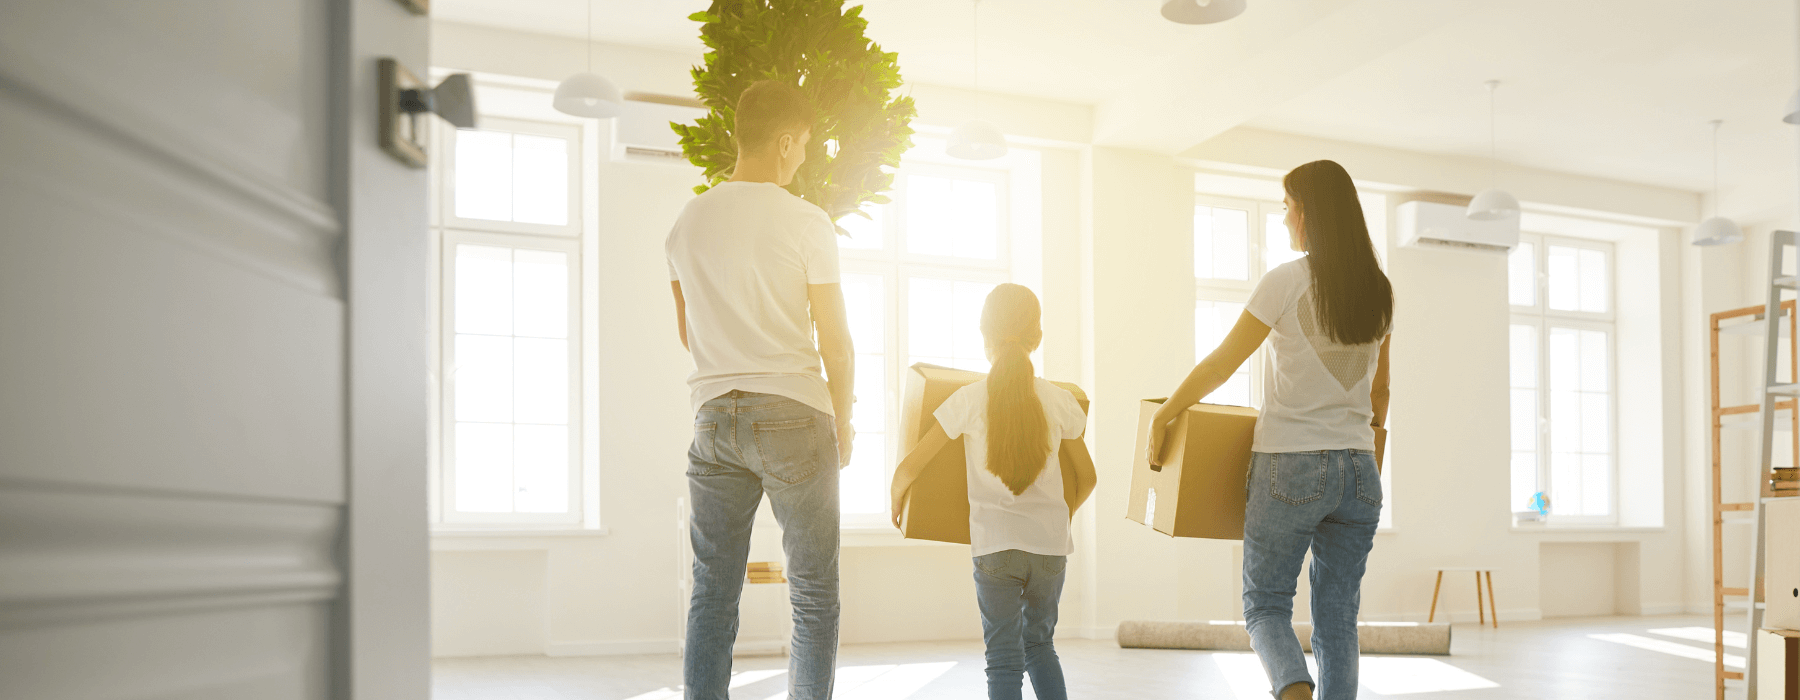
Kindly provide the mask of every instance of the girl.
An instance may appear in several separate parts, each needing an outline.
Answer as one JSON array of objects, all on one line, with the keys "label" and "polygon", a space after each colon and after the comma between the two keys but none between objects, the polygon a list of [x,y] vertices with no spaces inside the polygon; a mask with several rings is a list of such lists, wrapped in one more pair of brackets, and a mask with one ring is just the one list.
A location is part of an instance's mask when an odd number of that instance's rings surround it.
[{"label": "girl", "polygon": [[1252,643],[1280,700],[1313,699],[1315,687],[1292,629],[1292,600],[1301,562],[1310,547],[1313,627],[1312,646],[1319,668],[1318,696],[1326,700],[1352,700],[1357,694],[1359,653],[1356,626],[1362,578],[1383,502],[1371,427],[1383,424],[1388,398],[1388,354],[1393,302],[1390,284],[1378,266],[1355,188],[1345,169],[1333,161],[1315,161],[1292,170],[1283,180],[1291,247],[1307,255],[1269,271],[1254,290],[1238,323],[1217,349],[1201,362],[1157,413],[1150,427],[1149,460],[1159,465],[1168,424],[1184,410],[1223,384],[1273,330],[1274,374],[1255,430],[1247,484],[1243,569],[1244,613]]},{"label": "girl", "polygon": [[[965,435],[971,542],[979,610],[984,627],[989,700],[1019,700],[1023,675],[1029,673],[1038,700],[1065,700],[1067,696],[1061,668],[1052,641],[1068,555],[1072,552],[1070,518],[1097,481],[1091,463],[1078,459],[1074,496],[1066,495],[1059,460],[1060,441],[1079,439],[1087,418],[1072,394],[1035,375],[1029,355],[1041,342],[1040,305],[1032,291],[1017,284],[1000,284],[986,298],[980,325],[992,370],[988,377],[957,390],[933,413],[939,425],[928,432],[898,469],[902,472],[916,471],[950,440]],[[897,527],[905,491],[895,494],[894,520]]]}]

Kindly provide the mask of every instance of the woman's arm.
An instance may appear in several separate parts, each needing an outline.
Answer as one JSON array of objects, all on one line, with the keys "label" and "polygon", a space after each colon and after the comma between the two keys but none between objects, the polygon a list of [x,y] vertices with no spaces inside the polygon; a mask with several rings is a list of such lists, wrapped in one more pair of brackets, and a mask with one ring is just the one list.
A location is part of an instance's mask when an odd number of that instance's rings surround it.
[{"label": "woman's arm", "polygon": [[897,467],[891,487],[891,510],[892,522],[896,528],[900,527],[905,497],[911,486],[931,460],[951,441],[941,425],[935,423],[931,430],[918,442]]},{"label": "woman's arm", "polygon": [[1150,427],[1148,457],[1151,465],[1160,467],[1162,463],[1162,449],[1170,423],[1185,410],[1220,387],[1242,365],[1267,337],[1271,328],[1246,311],[1220,345],[1193,369],[1187,377],[1156,413]]},{"label": "woman's arm", "polygon": [[1377,369],[1371,383],[1371,407],[1373,412],[1372,425],[1378,427],[1385,427],[1385,417],[1387,413],[1389,402],[1389,348],[1391,340],[1391,335],[1384,337],[1380,349]]}]

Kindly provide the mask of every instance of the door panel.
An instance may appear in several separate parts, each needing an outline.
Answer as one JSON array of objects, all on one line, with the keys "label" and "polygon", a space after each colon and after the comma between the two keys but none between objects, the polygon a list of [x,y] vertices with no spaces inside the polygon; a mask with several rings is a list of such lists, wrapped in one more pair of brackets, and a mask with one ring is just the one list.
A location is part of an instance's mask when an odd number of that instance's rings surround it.
[{"label": "door panel", "polygon": [[[364,295],[372,317],[417,305],[423,326],[425,192],[423,174],[383,159],[369,128],[375,120],[373,55],[394,55],[423,73],[425,22],[391,0],[82,2],[0,2],[0,698],[425,698],[423,418],[424,402],[424,336],[399,323],[359,327],[361,348],[394,348],[377,366],[401,379],[367,381],[375,401],[353,399],[351,368],[369,360],[352,342],[355,244],[393,253],[363,268],[393,285]],[[344,600],[354,572],[393,583],[362,598],[398,611],[376,632]],[[350,438],[361,425],[360,450],[380,452],[361,493],[384,519],[356,528],[350,494],[359,471]],[[380,639],[388,659],[418,656],[418,668],[369,661],[361,638]]]}]

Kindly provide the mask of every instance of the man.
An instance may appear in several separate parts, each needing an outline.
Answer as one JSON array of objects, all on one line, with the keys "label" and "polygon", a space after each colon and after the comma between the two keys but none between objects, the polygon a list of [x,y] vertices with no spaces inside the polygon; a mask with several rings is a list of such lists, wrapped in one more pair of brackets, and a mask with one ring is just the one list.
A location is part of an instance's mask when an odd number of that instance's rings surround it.
[{"label": "man", "polygon": [[823,210],[783,190],[803,162],[815,114],[798,88],[777,81],[758,81],[738,101],[734,134],[739,148],[734,177],[696,197],[684,209],[665,243],[681,339],[695,359],[696,370],[689,380],[696,414],[694,440],[688,454],[694,575],[684,658],[686,699],[726,700],[753,519],[765,492],[782,527],[794,620],[788,696],[794,700],[826,700],[832,695],[839,611],[839,473],[850,457],[853,354],[841,291],[835,226]]}]

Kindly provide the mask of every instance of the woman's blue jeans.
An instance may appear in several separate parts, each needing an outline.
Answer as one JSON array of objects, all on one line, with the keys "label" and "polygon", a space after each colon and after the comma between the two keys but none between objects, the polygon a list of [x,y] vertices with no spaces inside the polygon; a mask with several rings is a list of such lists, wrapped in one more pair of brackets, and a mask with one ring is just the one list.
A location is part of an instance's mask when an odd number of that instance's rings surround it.
[{"label": "woman's blue jeans", "polygon": [[694,582],[688,615],[684,664],[685,696],[690,700],[726,700],[753,522],[762,498],[766,493],[782,530],[794,623],[788,697],[794,700],[828,700],[832,697],[840,608],[839,585],[839,469],[834,420],[829,415],[783,396],[734,391],[705,403],[696,417],[687,473],[692,510],[690,525]]},{"label": "woman's blue jeans", "polygon": [[974,577],[986,648],[988,694],[989,700],[1021,700],[1023,675],[1029,673],[1037,700],[1066,700],[1067,696],[1063,674],[1053,643],[1060,595],[1066,573],[1067,557],[1034,554],[1018,550],[1005,550],[974,558]]},{"label": "woman's blue jeans", "polygon": [[[1251,641],[1269,677],[1275,695],[1295,682],[1313,685],[1317,700],[1354,700],[1357,694],[1359,652],[1356,623],[1360,602],[1360,585],[1379,519],[1383,494],[1373,453],[1358,449],[1292,453],[1254,453],[1247,479],[1247,503],[1244,534],[1243,577],[1244,613]],[[1292,624],[1293,599],[1301,565],[1309,548],[1313,555],[1310,571],[1313,652],[1319,668],[1319,682],[1313,683]]]}]

